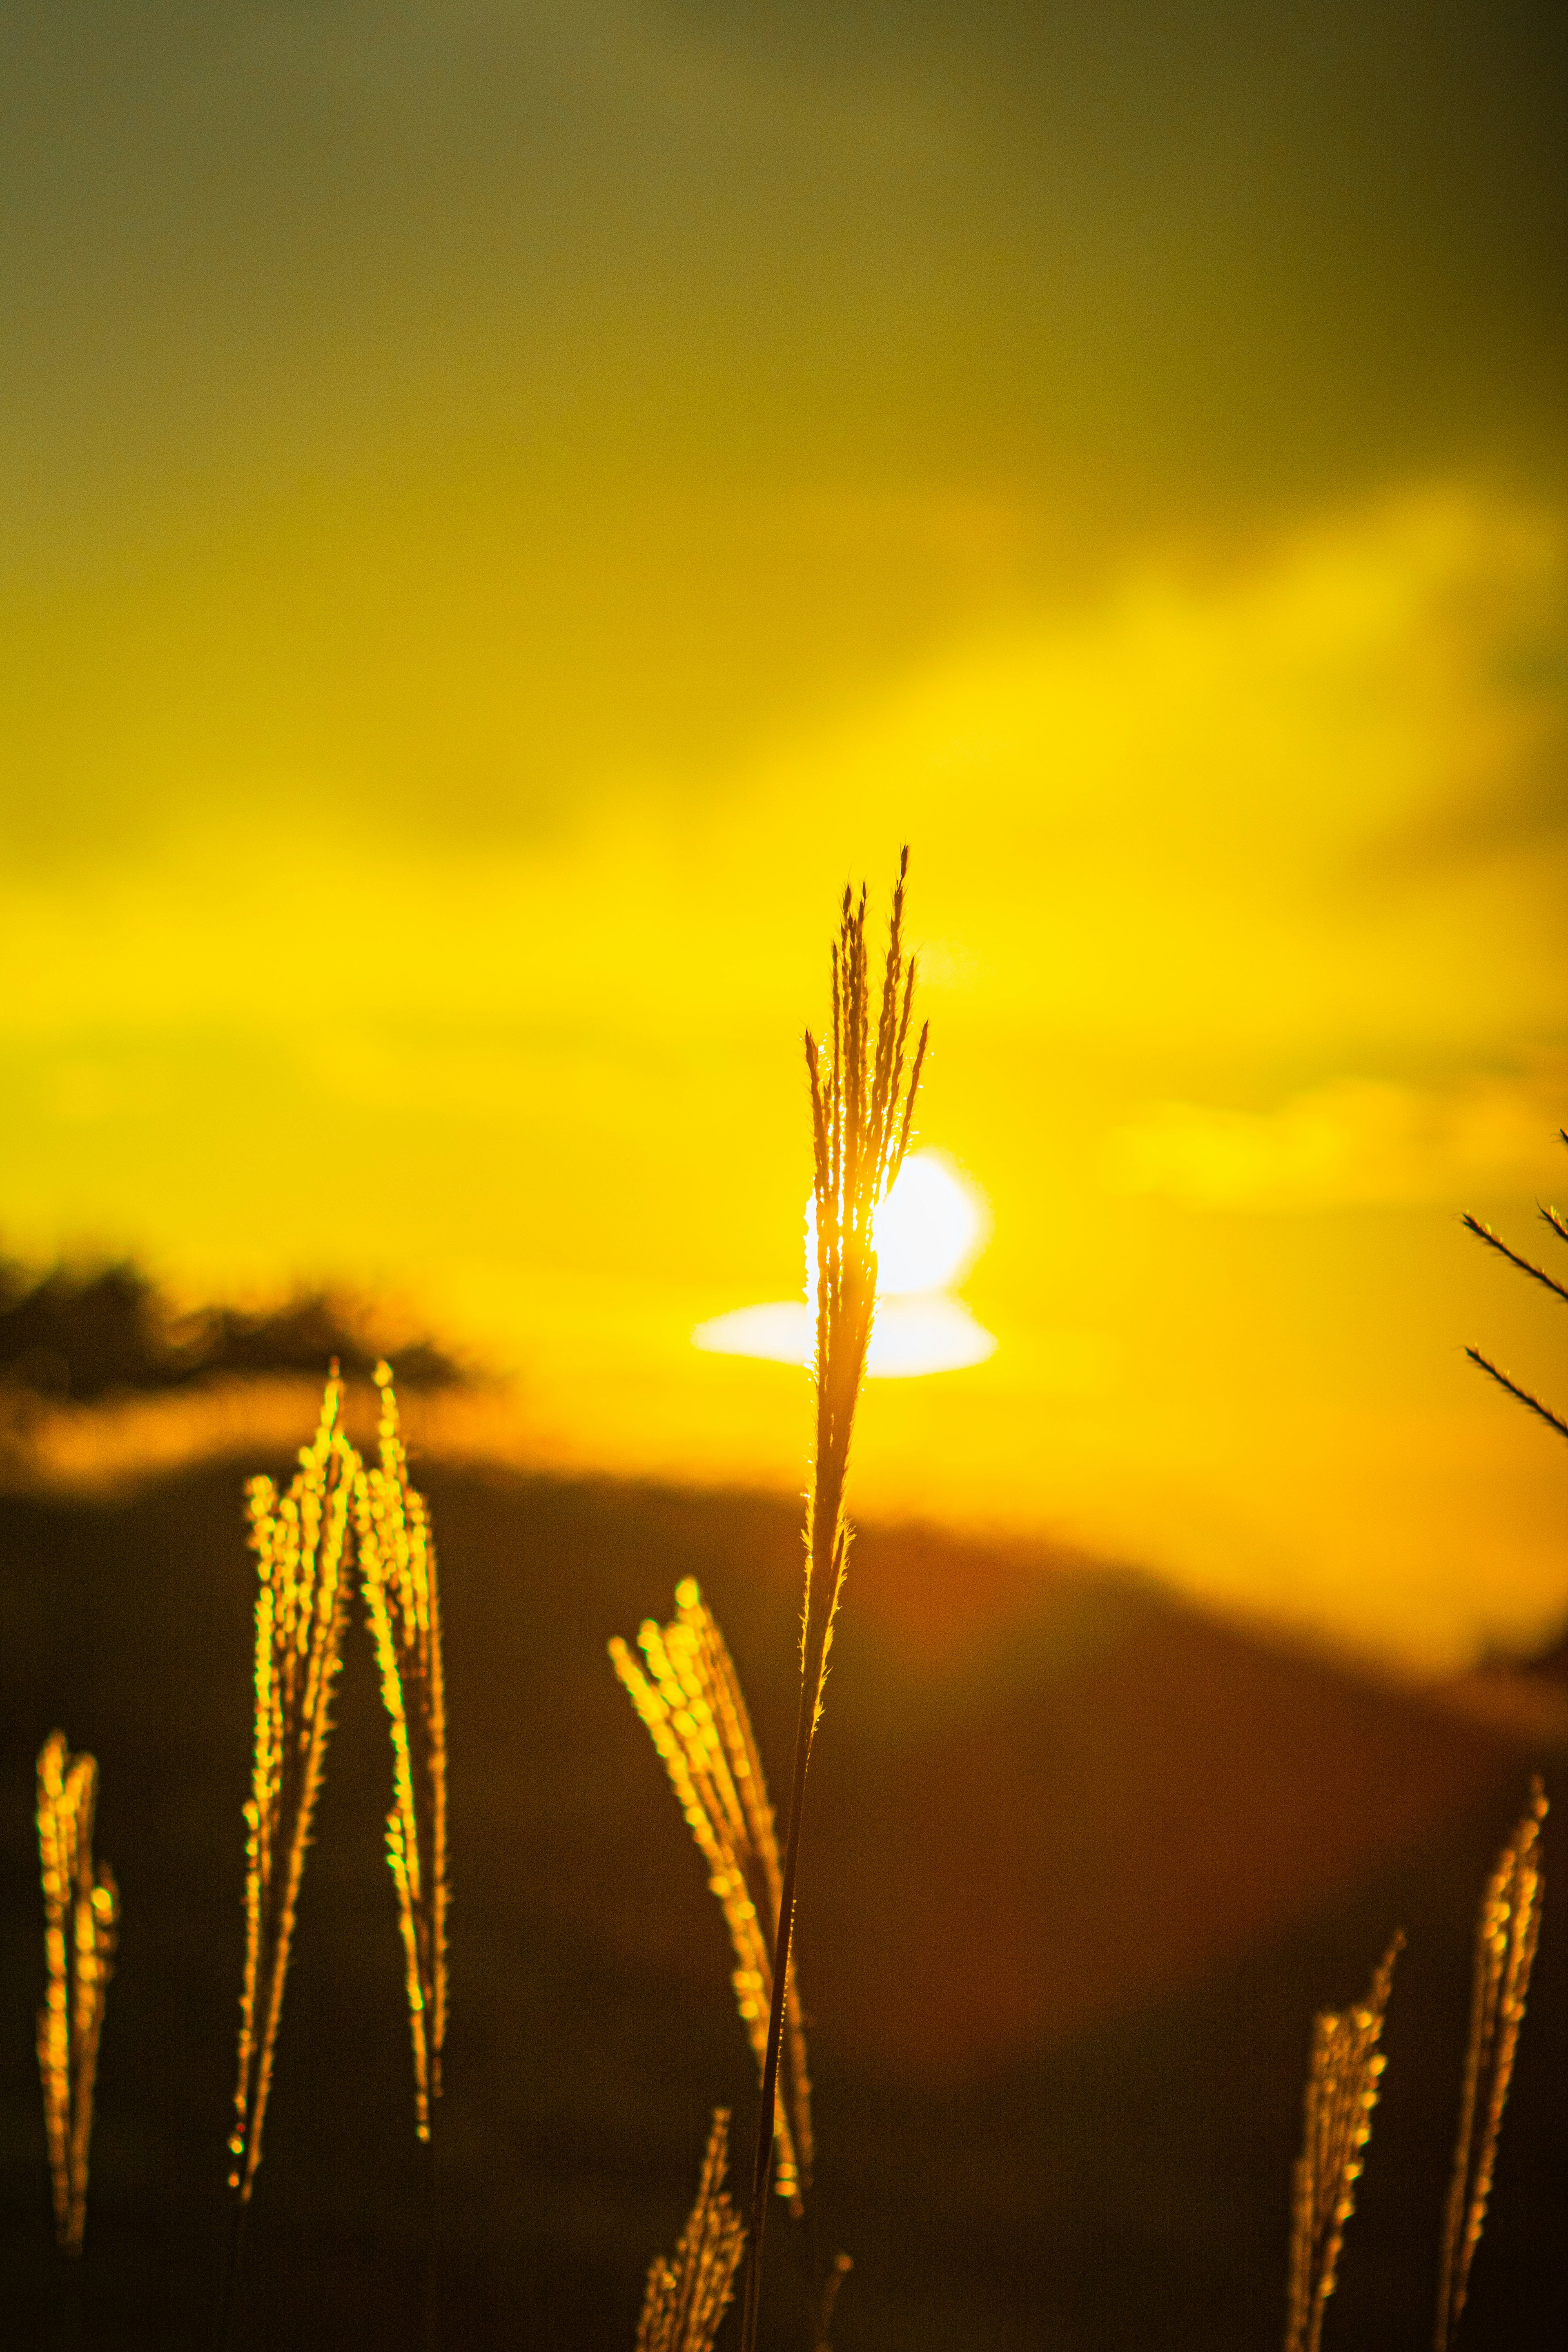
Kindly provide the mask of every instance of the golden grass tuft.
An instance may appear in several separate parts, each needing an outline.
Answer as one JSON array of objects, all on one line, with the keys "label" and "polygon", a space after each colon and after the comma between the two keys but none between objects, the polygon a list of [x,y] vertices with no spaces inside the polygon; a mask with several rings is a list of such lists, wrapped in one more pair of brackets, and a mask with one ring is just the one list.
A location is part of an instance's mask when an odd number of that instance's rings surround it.
[{"label": "golden grass tuft", "polygon": [[287,1492],[279,1496],[269,1477],[257,1477],[247,1486],[251,1545],[258,1559],[252,1793],[247,1803],[246,1942],[229,2184],[247,2204],[258,2165],[299,1894],[331,1728],[331,1699],[348,1616],[350,1509],[361,1461],[341,1426],[342,1391],[334,1368],[324,1392],[318,1429]]},{"label": "golden grass tuft", "polygon": [[[618,1635],[608,1645],[617,1673],[663,1761],[678,1802],[705,1862],[730,1934],[736,1964],[731,1979],[742,2020],[763,2073],[773,1991],[773,1929],[779,1915],[782,1876],[773,1807],[741,1686],[724,1639],[693,1578],[677,1586],[677,1616],[664,1627],[647,1620],[637,1634],[647,1672]],[[811,2176],[813,2147],[804,2023],[792,1956],[780,2088],[775,2101],[773,2185],[798,2215]]]},{"label": "golden grass tuft", "polygon": [[815,1377],[816,1414],[802,1627],[802,1672],[809,1696],[808,1743],[820,1718],[832,1630],[846,1572],[849,1538],[844,1503],[853,1421],[864,1374],[876,1297],[875,1213],[900,1172],[910,1139],[915,1101],[930,1030],[923,1025],[906,1071],[917,960],[903,957],[901,932],[908,850],[903,850],[894,893],[875,1037],[871,1028],[871,982],[866,935],[867,896],[863,887],[858,908],[845,890],[838,937],[830,951],[831,1055],[826,1059],[808,1030],[805,1038],[812,1111],[817,1269]]},{"label": "golden grass tuft", "polygon": [[867,943],[867,893],[845,892],[830,961],[831,1030],[826,1053],[807,1031],[805,1041],[812,1122],[817,1264],[815,1370],[816,1417],[801,1631],[801,1688],[774,1946],[775,1966],[752,2186],[749,2263],[742,2315],[742,2352],[755,2352],[777,2085],[783,2040],[805,1788],[813,1742],[820,1718],[834,1625],[850,1549],[845,1496],[853,1423],[863,1379],[876,1298],[875,1214],[899,1173],[910,1142],[928,1029],[910,1045],[916,960],[904,954],[902,926],[909,852],[904,848],[894,891],[875,1024],[871,953]]},{"label": "golden grass tuft", "polygon": [[728,2158],[728,2112],[719,2108],[714,2113],[697,2194],[673,2260],[660,2255],[650,2267],[636,2340],[636,2352],[709,2352],[732,2294],[733,2279],[744,2245],[744,2230],[724,2189]]},{"label": "golden grass tuft", "polygon": [[354,1491],[360,1577],[374,1644],[394,1752],[394,1799],[386,1822],[386,1853],[397,1895],[413,2056],[416,2131],[421,2141],[430,2139],[433,2104],[441,2094],[441,2061],[447,2015],[447,1916],[448,1906],[446,1721],[437,1559],[427,1506],[409,1479],[391,1370],[382,1362],[374,1375],[382,1399],[378,1466],[358,1471]]},{"label": "golden grass tuft", "polygon": [[71,1755],[63,1732],[51,1733],[37,1759],[37,1811],[45,1920],[46,1997],[37,2017],[37,2043],[58,2243],[68,2253],[79,2254],[83,2244],[97,2060],[118,1928],[119,1903],[115,1881],[106,1864],[93,1864],[92,1840],[99,1769],[91,1754]]},{"label": "golden grass tuft", "polygon": [[1471,2263],[1483,2230],[1492,2183],[1499,2137],[1511,2077],[1538,1936],[1544,1884],[1539,1836],[1548,1806],[1539,1779],[1526,1810],[1502,1851],[1481,1900],[1477,1922],[1471,2011],[1456,2147],[1442,2247],[1435,2343],[1437,2352],[1452,2352],[1466,2303]]},{"label": "golden grass tuft", "polygon": [[1315,2020],[1304,2106],[1303,2145],[1294,2174],[1293,2217],[1285,2352],[1318,2352],[1326,2305],[1334,2289],[1344,2228],[1351,2216],[1385,2061],[1380,2044],[1395,1959],[1405,1939],[1396,1934],[1375,1971],[1365,2000],[1344,2011],[1321,2011]]}]

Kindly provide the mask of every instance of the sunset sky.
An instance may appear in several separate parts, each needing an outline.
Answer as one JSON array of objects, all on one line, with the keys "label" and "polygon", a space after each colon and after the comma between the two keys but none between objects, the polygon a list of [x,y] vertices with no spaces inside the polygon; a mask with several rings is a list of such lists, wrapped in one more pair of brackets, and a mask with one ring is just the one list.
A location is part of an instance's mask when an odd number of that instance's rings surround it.
[{"label": "sunset sky", "polygon": [[1468,1207],[1531,1250],[1534,1201],[1568,1195],[1568,18],[1546,5],[1282,6],[572,0],[132,7],[22,0],[0,26],[0,1250],[133,1251],[186,1296],[352,1279],[516,1374],[519,1423],[542,1461],[790,1486],[805,1475],[805,1376],[693,1348],[698,1323],[799,1290],[809,1157],[799,1031],[824,1016],[826,948],[846,878],[884,896],[904,840],[934,1045],[920,1129],[984,1198],[992,1231],[963,1294],[998,1347],[974,1368],[871,1388],[858,1437],[858,1506],[1067,1538],[1243,1609],[1435,1665],[1551,1635],[1568,1611],[1568,1452],[1465,1363],[1467,1340],[1568,1401],[1563,1314],[1458,1230]]}]

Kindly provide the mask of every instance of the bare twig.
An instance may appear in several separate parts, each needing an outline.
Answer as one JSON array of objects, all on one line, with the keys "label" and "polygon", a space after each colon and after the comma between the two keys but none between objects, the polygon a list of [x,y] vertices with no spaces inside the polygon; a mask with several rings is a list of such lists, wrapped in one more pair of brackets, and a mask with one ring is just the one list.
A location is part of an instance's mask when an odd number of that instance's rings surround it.
[{"label": "bare twig", "polygon": [[[1568,1287],[1558,1282],[1543,1269],[1516,1252],[1481,1221],[1466,1212],[1460,1221],[1468,1230],[1512,1265],[1541,1285],[1560,1299],[1568,1302]],[[1563,1230],[1550,1212],[1542,1210],[1542,1217],[1557,1231]]]},{"label": "bare twig", "polygon": [[1568,1423],[1539,1399],[1514,1381],[1474,1347],[1468,1347],[1465,1351],[1469,1360],[1484,1371],[1501,1388],[1563,1436],[1568,1439]]}]

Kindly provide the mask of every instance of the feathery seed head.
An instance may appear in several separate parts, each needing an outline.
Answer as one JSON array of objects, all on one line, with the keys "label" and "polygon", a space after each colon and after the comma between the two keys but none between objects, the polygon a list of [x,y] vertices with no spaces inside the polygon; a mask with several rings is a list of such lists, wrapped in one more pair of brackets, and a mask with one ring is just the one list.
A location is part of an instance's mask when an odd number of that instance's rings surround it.
[{"label": "feathery seed head", "polygon": [[378,1465],[355,1470],[354,1500],[361,1584],[374,1645],[393,1750],[394,1796],[386,1824],[386,1854],[396,1894],[413,2056],[416,2134],[423,2141],[430,2137],[433,2102],[439,2097],[447,2003],[447,1905],[446,1722],[439,1601],[435,1545],[426,1499],[411,1483],[390,1368],[383,1361],[374,1374],[381,1394]]},{"label": "feathery seed head", "polygon": [[[731,1979],[739,2012],[761,2071],[763,2065],[773,1984],[773,1943],[783,1879],[773,1811],[745,1702],[727,1644],[693,1578],[677,1587],[677,1616],[663,1627],[648,1619],[638,1631],[641,1665],[618,1636],[608,1644],[615,1669],[654,1742],[722,1911],[736,1963]],[[804,2022],[792,1958],[787,1991],[785,2061],[774,2113],[774,2189],[798,2210],[812,2171],[813,2147]]]},{"label": "feathery seed head", "polygon": [[82,2250],[97,2060],[118,1927],[119,1905],[115,1881],[107,1865],[93,1864],[92,1843],[98,1774],[91,1754],[70,1755],[65,1735],[58,1730],[46,1741],[37,1761],[37,1822],[45,1917],[46,1996],[37,2018],[37,2045],[58,2243],[72,2255]]},{"label": "feathery seed head", "polygon": [[1318,2352],[1326,2305],[1334,2289],[1344,2227],[1354,2209],[1354,2184],[1361,2176],[1385,2060],[1379,2047],[1396,1958],[1405,1939],[1396,1934],[1383,1958],[1364,2000],[1343,2012],[1323,2011],[1315,2019],[1310,2063],[1305,2097],[1302,2150],[1295,2170],[1286,2352]]},{"label": "feathery seed head", "polygon": [[816,1426],[802,1641],[803,1669],[814,1684],[814,1726],[849,1542],[842,1508],[850,1439],[875,1310],[877,1266],[873,1230],[876,1211],[895,1181],[908,1150],[930,1028],[923,1024],[910,1054],[916,961],[903,945],[904,897],[909,852],[901,853],[882,966],[879,1001],[873,1024],[871,961],[866,936],[868,898],[863,886],[858,904],[846,889],[837,937],[830,951],[831,1054],[826,1059],[808,1030],[805,1042],[812,1113],[817,1263],[816,1355]]},{"label": "feathery seed head", "polygon": [[1549,1807],[1540,1779],[1535,1780],[1527,1809],[1503,1849],[1481,1899],[1477,1924],[1470,2021],[1457,2141],[1444,2235],[1436,2333],[1436,2352],[1452,2352],[1466,2301],[1470,2266],[1484,2227],[1495,2168],[1496,2155],[1538,1937],[1544,1882],[1539,1835]]},{"label": "feathery seed head", "polygon": [[733,2278],[744,2246],[745,2231],[723,2188],[728,2160],[728,2110],[717,2109],[714,2114],[697,2194],[673,2260],[660,2256],[650,2267],[636,2341],[636,2352],[709,2352],[731,2296]]},{"label": "feathery seed head", "polygon": [[326,1385],[316,1437],[299,1453],[297,1474],[281,1497],[268,1477],[252,1478],[247,1488],[251,1545],[258,1565],[254,1671],[255,1710],[251,1793],[242,1811],[247,1830],[246,1938],[229,2185],[247,2202],[258,2166],[298,1899],[331,1728],[331,1702],[347,1617],[351,1501],[360,1459],[341,1429],[342,1389],[335,1365]]}]

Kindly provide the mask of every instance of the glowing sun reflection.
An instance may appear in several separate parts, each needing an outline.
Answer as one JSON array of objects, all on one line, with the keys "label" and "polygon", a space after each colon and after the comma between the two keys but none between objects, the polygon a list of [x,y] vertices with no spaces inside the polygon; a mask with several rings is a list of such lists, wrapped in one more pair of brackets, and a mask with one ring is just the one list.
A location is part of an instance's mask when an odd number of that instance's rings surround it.
[{"label": "glowing sun reflection", "polygon": [[[875,1230],[879,1264],[878,1304],[866,1367],[869,1377],[910,1377],[969,1367],[988,1359],[997,1344],[949,1288],[967,1269],[985,1240],[986,1221],[981,1201],[940,1155],[927,1151],[910,1155],[877,1216]],[[705,1350],[810,1366],[815,1340],[816,1216],[812,1202],[805,1216],[806,1296],[800,1299],[770,1302],[733,1311],[700,1325],[692,1334],[694,1345]]]}]

